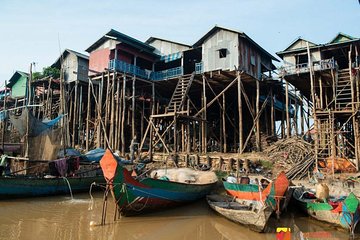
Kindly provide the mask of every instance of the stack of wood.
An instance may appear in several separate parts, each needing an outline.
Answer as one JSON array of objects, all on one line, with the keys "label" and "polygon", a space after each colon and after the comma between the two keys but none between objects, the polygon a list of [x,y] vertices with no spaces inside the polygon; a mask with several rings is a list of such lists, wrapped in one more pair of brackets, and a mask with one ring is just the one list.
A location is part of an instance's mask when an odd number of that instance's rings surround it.
[{"label": "stack of wood", "polygon": [[306,142],[302,139],[297,137],[293,137],[291,138],[283,139],[278,141],[274,143],[263,151],[268,155],[270,160],[274,163],[274,170],[273,174],[278,174],[275,172],[285,171],[288,178],[292,180],[297,179],[302,179],[308,176],[311,170],[314,165],[315,159],[315,154],[311,143]]}]

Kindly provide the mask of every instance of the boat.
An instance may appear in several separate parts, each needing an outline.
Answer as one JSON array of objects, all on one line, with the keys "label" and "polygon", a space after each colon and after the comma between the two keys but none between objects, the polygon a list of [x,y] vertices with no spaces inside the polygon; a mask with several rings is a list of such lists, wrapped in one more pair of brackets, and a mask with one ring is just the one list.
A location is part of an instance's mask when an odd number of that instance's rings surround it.
[{"label": "boat", "polygon": [[235,222],[246,226],[252,230],[258,232],[263,232],[268,221],[273,211],[273,209],[269,206],[264,205],[259,201],[255,201],[250,203],[249,201],[242,201],[242,202],[235,198],[227,195],[207,195],[207,201],[210,207],[217,212],[228,219]]},{"label": "boat", "polygon": [[97,176],[73,177],[48,177],[26,176],[6,176],[0,177],[0,199],[9,199],[18,198],[37,197],[55,195],[71,195],[76,192],[88,192],[93,182],[100,183],[105,183],[103,176]]},{"label": "boat", "polygon": [[315,193],[311,190],[306,189],[303,187],[301,188],[296,188],[293,193],[293,198],[295,199],[296,203],[299,208],[310,216],[320,221],[326,222],[343,228],[349,230],[350,234],[354,236],[354,231],[360,219],[360,203],[358,198],[351,191],[347,196],[343,196],[337,197],[331,196],[324,201],[324,200],[317,199]]},{"label": "boat", "polygon": [[0,199],[7,199],[48,196],[53,195],[63,195],[68,194],[72,196],[72,193],[81,192],[88,192],[94,182],[99,186],[101,184],[105,185],[106,182],[98,164],[91,164],[80,162],[80,158],[72,156],[50,161],[42,161],[36,165],[27,168],[12,172],[9,168],[4,175],[0,177]]},{"label": "boat", "polygon": [[[290,198],[289,194],[286,194],[290,183],[285,173],[281,171],[275,180],[271,181],[267,179],[263,178],[259,180],[253,176],[251,180],[248,176],[240,178],[240,183],[237,183],[236,178],[235,181],[230,181],[223,179],[223,184],[225,189],[228,194],[235,197],[240,200],[257,201],[270,205],[276,212],[279,217],[280,211],[285,208],[289,201],[284,197]],[[279,201],[284,200],[282,206]]]},{"label": "boat", "polygon": [[[182,168],[153,171],[150,176],[140,175],[136,177],[132,176],[131,172],[117,162],[112,152],[108,148],[100,162],[100,164],[105,178],[116,203],[117,203],[119,211],[122,216],[129,216],[155,210],[162,209],[191,202],[205,197],[215,187],[217,180],[215,173],[198,171]],[[177,178],[170,176],[160,175],[161,172],[168,172],[179,173]],[[187,177],[180,173],[192,172],[193,174]]]}]

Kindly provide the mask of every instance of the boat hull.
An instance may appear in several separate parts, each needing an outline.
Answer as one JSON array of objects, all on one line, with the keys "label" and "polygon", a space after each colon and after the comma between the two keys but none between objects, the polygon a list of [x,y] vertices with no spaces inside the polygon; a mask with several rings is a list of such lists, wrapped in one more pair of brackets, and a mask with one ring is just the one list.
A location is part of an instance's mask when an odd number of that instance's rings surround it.
[{"label": "boat hull", "polygon": [[210,182],[208,180],[205,184],[195,183],[187,183],[164,180],[147,177],[140,179],[135,179],[126,168],[117,163],[114,156],[108,149],[100,162],[100,165],[107,180],[120,212],[122,216],[127,216],[160,209],[165,209],[169,207],[188,203],[203,198],[216,186],[217,180],[215,175],[215,180]]},{"label": "boat hull", "polygon": [[29,197],[36,197],[53,195],[57,195],[70,194],[70,191],[68,183],[69,182],[72,192],[84,192],[89,191],[90,187],[93,182],[100,183],[105,183],[103,176],[89,177],[67,177],[67,181],[63,178],[46,178],[28,177],[23,176],[19,177],[0,177],[0,199],[24,198]]},{"label": "boat hull", "polygon": [[[348,230],[353,233],[357,225],[360,220],[360,213],[359,202],[356,198],[352,193],[344,200],[334,209],[329,203],[325,202],[319,202],[302,199],[301,197],[304,190],[300,189],[296,189],[293,194],[295,200],[297,205],[302,211],[310,216],[315,219],[320,221],[329,223],[333,225],[341,227]],[[356,205],[356,208],[352,207]]]},{"label": "boat hull", "polygon": [[207,196],[207,200],[210,207],[221,215],[230,220],[235,222],[246,226],[252,230],[258,232],[263,232],[266,225],[272,213],[272,209],[268,206],[266,207],[253,209],[250,205],[243,205],[237,202],[232,202],[232,198],[228,196],[212,195]]}]

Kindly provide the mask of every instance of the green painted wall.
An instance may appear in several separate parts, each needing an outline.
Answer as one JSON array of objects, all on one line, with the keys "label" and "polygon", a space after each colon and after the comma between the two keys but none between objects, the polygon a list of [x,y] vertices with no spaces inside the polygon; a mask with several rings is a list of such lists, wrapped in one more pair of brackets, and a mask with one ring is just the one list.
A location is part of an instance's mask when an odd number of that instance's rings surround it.
[{"label": "green painted wall", "polygon": [[21,76],[12,87],[12,94],[11,92],[12,97],[25,97],[26,91],[27,77],[23,76]]}]

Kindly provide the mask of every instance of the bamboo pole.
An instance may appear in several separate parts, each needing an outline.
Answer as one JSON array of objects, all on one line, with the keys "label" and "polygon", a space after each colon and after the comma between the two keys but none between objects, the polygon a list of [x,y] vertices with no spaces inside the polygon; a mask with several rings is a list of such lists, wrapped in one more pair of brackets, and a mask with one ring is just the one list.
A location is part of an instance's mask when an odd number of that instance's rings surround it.
[{"label": "bamboo pole", "polygon": [[77,132],[75,128],[76,128],[77,111],[77,101],[78,95],[77,97],[78,91],[78,81],[75,81],[75,90],[74,94],[73,109],[73,116],[74,117],[70,118],[73,122],[72,131],[72,146],[74,149],[75,145],[75,135]]},{"label": "bamboo pole", "polygon": [[241,82],[241,75],[238,70],[237,72],[237,76],[238,82],[237,80],[238,86],[237,84],[238,100],[238,120],[239,138],[239,148],[238,152],[241,154],[243,151],[242,152],[243,146],[243,127],[242,120],[243,122],[242,109],[242,99]]},{"label": "bamboo pole", "polygon": [[112,149],[115,149],[115,138],[114,134],[115,116],[115,89],[116,91],[115,86],[116,72],[114,72],[113,75],[111,86],[111,93],[110,116],[110,130],[109,134],[110,138],[110,144]]},{"label": "bamboo pole", "polygon": [[81,141],[81,132],[83,136],[83,126],[82,115],[83,95],[83,87],[84,86],[80,85],[80,89],[79,102],[79,111],[78,128],[78,143],[81,143],[81,147],[83,147],[83,138]]},{"label": "bamboo pole", "polygon": [[89,150],[89,145],[90,131],[89,126],[90,118],[91,114],[90,116],[91,109],[90,108],[91,102],[90,85],[91,78],[88,78],[88,86],[87,103],[87,108],[86,125],[86,152],[90,151]]},{"label": "bamboo pole", "polygon": [[136,134],[135,131],[135,106],[136,108],[135,103],[135,93],[136,81],[136,77],[134,74],[132,84],[132,116],[131,114],[132,118],[132,122],[131,120],[132,126],[132,139],[134,138]]},{"label": "bamboo pole", "polygon": [[311,91],[311,95],[313,106],[313,113],[312,111],[314,122],[314,127],[315,135],[314,133],[315,149],[315,169],[318,170],[318,147],[319,142],[318,141],[318,130],[317,125],[318,125],[316,113],[316,103],[314,83],[313,74],[313,66],[310,51],[309,44],[310,43],[306,42],[308,58],[308,63],[310,67],[310,77]]},{"label": "bamboo pole", "polygon": [[225,92],[233,85],[237,82],[237,78],[235,78],[232,82],[225,87],[221,92],[208,103],[207,104],[206,106],[202,107],[203,108],[199,110],[194,116],[195,117],[199,116],[204,110],[205,112],[205,109],[209,107]]},{"label": "bamboo pole", "polygon": [[[107,79],[105,101],[105,111],[104,115],[105,121],[104,119],[105,124],[104,125],[104,129],[106,133],[109,137],[109,144],[111,144],[111,135],[108,131],[109,117],[110,110],[110,106],[111,96],[112,98],[110,91],[111,91],[110,86],[111,88],[110,77],[110,71],[107,71]],[[103,143],[104,149],[106,146],[109,147],[111,146],[107,146],[105,138],[104,137]]]},{"label": "bamboo pole", "polygon": [[223,152],[226,153],[227,151],[227,141],[226,124],[225,114],[226,112],[226,97],[225,93],[223,93],[222,102],[222,129],[223,135],[222,133],[223,137]]},{"label": "bamboo pole", "polygon": [[256,120],[256,141],[257,151],[261,151],[260,134],[260,118],[259,111],[260,100],[259,102],[260,96],[260,81],[258,80],[256,80],[256,114],[259,115],[257,119]]},{"label": "bamboo pole", "polygon": [[285,89],[286,105],[286,134],[287,138],[290,138],[291,136],[291,126],[290,121],[289,104],[289,91],[288,87],[289,89],[288,81],[285,80]]},{"label": "bamboo pole", "polygon": [[125,120],[126,104],[126,76],[124,72],[123,79],[123,106],[122,113],[121,130],[121,152],[124,157],[125,154],[125,133],[124,124]]},{"label": "bamboo pole", "polygon": [[116,94],[115,105],[116,103],[115,110],[115,115],[114,132],[114,149],[119,149],[119,136],[118,132],[119,124],[119,108],[120,90],[120,82],[116,74],[115,80],[116,82]]},{"label": "bamboo pole", "polygon": [[274,99],[273,89],[272,86],[270,90],[271,104],[270,111],[271,117],[270,115],[271,120],[270,118],[271,124],[271,134],[275,136],[276,135],[275,122],[275,116]]},{"label": "bamboo pole", "polygon": [[[202,120],[203,118],[202,125],[202,133],[203,145],[202,143],[203,148],[203,152],[206,153],[207,151],[207,107],[205,107],[204,112],[203,110],[203,115]],[[206,85],[205,78],[203,75],[202,79],[203,95],[203,106],[205,106],[207,105],[206,92]]]},{"label": "bamboo pole", "polygon": [[100,123],[102,119],[102,99],[103,93],[104,77],[104,73],[102,73],[101,77],[101,81],[99,85],[98,101],[96,102],[100,103],[97,105],[97,125],[97,146],[98,148],[101,147],[101,129],[101,125]]}]

